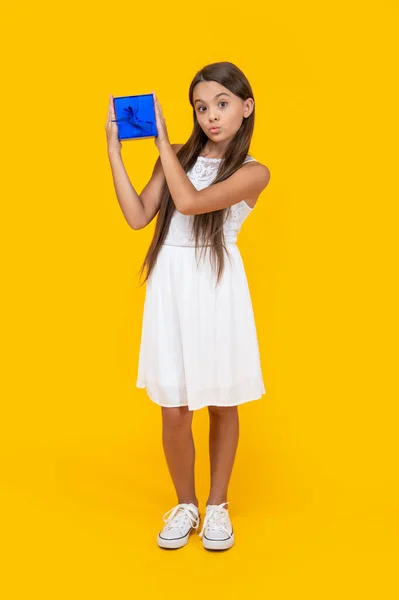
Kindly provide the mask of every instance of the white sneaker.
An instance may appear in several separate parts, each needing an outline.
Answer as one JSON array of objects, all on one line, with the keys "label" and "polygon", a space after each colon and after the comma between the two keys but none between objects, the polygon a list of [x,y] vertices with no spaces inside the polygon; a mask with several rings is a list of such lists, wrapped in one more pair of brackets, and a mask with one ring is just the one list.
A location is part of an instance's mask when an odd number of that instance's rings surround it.
[{"label": "white sneaker", "polygon": [[[198,528],[200,520],[198,507],[192,503],[180,503],[165,513],[163,519],[166,524],[159,533],[157,539],[158,545],[163,548],[171,548],[175,549],[184,546],[188,542],[191,531]],[[172,513],[166,518],[165,518],[168,513]]]},{"label": "white sneaker", "polygon": [[203,527],[199,535],[202,539],[203,545],[206,549],[219,550],[230,548],[234,543],[234,535],[232,525],[229,517],[228,510],[223,506],[229,503],[227,502],[217,505],[206,505],[206,515],[203,523]]}]

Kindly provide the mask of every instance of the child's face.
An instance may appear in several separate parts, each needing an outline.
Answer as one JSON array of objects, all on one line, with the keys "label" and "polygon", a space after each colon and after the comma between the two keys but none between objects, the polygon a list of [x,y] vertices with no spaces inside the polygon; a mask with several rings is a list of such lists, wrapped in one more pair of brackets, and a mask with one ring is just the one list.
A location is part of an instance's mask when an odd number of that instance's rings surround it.
[{"label": "child's face", "polygon": [[[242,120],[250,115],[253,109],[253,99],[249,98],[245,101],[231,92],[230,90],[215,81],[199,82],[195,87],[193,93],[193,100],[196,116],[199,124],[209,139],[214,142],[225,141],[232,139],[242,124]],[[210,131],[211,126],[217,126],[219,129],[215,133]]]}]

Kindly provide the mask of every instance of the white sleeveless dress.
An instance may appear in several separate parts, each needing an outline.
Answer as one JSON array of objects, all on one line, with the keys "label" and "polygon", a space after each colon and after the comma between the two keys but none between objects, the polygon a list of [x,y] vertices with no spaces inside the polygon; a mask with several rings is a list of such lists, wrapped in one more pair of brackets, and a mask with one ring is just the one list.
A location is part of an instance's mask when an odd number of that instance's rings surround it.
[{"label": "white sleeveless dress", "polygon": [[[236,241],[243,222],[252,210],[244,200],[232,206],[230,214],[224,225],[225,243],[231,258],[225,254],[225,269],[221,279],[216,287],[216,262],[210,262],[210,249],[199,248],[196,255],[194,236],[191,231],[194,215],[183,215],[176,209],[172,217],[169,230],[152,272],[146,283],[141,339],[136,387],[145,388],[150,399],[160,406],[168,407],[187,406],[190,411],[209,406],[235,406],[261,397],[266,391],[263,381],[257,335],[251,298],[242,258]],[[186,174],[198,191],[208,186],[216,176],[220,159],[198,156],[197,161]],[[255,160],[248,154],[244,162]]]}]

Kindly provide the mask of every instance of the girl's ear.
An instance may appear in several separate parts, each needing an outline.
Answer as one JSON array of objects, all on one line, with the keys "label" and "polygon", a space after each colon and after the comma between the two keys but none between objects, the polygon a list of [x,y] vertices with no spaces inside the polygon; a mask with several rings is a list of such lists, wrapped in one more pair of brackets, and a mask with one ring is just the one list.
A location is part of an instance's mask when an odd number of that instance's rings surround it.
[{"label": "girl's ear", "polygon": [[245,101],[244,113],[245,117],[247,117],[251,114],[253,109],[254,103],[253,99],[249,98]]}]

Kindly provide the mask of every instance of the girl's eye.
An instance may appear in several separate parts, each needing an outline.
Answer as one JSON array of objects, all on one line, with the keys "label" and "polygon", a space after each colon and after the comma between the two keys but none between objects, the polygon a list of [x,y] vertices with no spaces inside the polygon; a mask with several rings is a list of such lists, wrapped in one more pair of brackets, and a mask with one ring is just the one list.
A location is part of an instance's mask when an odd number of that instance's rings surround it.
[{"label": "girl's eye", "polygon": [[[201,105],[198,109],[199,112],[205,112],[200,109],[202,108],[206,108],[202,106]],[[228,102],[226,101],[222,101],[218,104],[226,104],[227,106]]]}]

